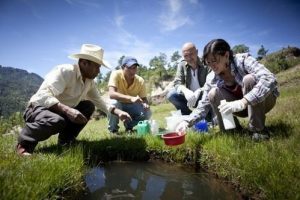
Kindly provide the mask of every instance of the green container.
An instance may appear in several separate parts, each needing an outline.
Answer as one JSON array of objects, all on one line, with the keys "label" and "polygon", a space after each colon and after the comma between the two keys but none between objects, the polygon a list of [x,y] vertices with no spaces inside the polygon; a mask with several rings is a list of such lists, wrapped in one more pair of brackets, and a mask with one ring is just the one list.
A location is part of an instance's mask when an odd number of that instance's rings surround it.
[{"label": "green container", "polygon": [[150,133],[150,125],[148,120],[143,120],[145,121],[139,121],[137,125],[137,135],[140,136],[146,135],[146,134]]}]

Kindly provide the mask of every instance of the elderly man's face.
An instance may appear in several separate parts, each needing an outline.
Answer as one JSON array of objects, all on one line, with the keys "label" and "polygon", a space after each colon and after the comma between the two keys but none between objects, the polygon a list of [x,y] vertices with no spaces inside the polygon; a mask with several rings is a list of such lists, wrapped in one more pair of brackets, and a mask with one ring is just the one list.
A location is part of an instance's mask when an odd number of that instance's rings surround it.
[{"label": "elderly man's face", "polygon": [[195,64],[197,61],[198,56],[198,52],[196,48],[195,47],[191,47],[189,48],[184,48],[182,49],[182,53],[184,58],[187,62],[189,64]]}]

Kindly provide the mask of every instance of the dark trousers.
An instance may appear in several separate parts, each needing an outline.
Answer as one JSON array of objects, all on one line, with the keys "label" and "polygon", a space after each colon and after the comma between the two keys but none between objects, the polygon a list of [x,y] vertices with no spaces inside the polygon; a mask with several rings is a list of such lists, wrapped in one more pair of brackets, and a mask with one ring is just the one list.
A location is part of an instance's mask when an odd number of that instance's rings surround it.
[{"label": "dark trousers", "polygon": [[[75,140],[79,133],[84,127],[87,124],[77,124],[70,121],[66,116],[55,113],[49,110],[48,108],[40,106],[35,106],[29,105],[26,109],[24,113],[25,126],[20,133],[18,139],[18,143],[22,145],[27,151],[32,152],[39,141],[43,141],[47,139],[51,136],[55,134],[59,133],[58,140],[59,138],[59,142],[66,143]],[[95,109],[94,105],[91,101],[85,100],[87,101],[81,101],[74,109],[80,111],[88,120],[93,113]]]}]

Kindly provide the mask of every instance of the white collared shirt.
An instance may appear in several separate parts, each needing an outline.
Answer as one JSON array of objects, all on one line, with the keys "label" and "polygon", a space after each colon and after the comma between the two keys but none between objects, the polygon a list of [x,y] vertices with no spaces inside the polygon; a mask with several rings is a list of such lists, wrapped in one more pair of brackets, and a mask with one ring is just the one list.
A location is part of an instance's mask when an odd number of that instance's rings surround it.
[{"label": "white collared shirt", "polygon": [[194,69],[196,70],[191,69],[192,76],[191,77],[191,83],[189,89],[190,87],[190,90],[194,92],[195,91],[199,88],[200,88],[199,82],[198,79],[198,68]]}]

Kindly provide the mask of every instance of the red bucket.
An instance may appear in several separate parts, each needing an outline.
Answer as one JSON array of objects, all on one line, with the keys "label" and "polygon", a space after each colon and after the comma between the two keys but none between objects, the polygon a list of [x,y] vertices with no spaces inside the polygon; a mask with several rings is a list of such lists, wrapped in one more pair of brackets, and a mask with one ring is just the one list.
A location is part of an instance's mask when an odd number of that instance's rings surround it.
[{"label": "red bucket", "polygon": [[163,138],[166,145],[171,146],[179,145],[185,142],[185,137],[186,133],[172,132],[168,133],[167,133],[163,135],[162,134],[162,138]]}]

